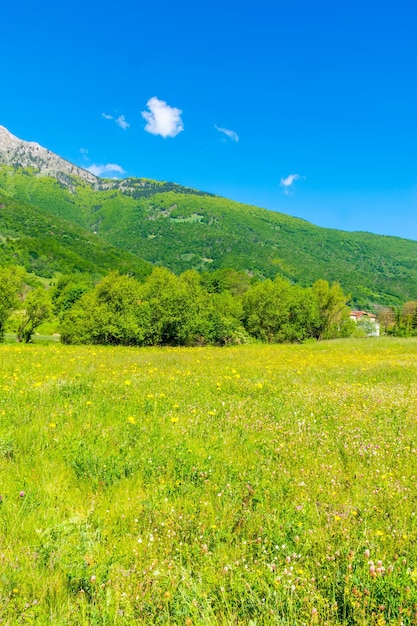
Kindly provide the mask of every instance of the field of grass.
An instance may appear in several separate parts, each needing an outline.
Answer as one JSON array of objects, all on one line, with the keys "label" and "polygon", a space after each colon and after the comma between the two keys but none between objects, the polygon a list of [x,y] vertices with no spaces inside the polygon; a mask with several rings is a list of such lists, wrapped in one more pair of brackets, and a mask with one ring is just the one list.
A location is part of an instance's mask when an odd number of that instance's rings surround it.
[{"label": "field of grass", "polygon": [[142,349],[48,345],[2,345],[0,349],[0,618],[1,624],[106,625],[154,624],[203,625],[417,624],[417,340],[381,340],[334,341],[298,346],[246,346],[230,348]]}]

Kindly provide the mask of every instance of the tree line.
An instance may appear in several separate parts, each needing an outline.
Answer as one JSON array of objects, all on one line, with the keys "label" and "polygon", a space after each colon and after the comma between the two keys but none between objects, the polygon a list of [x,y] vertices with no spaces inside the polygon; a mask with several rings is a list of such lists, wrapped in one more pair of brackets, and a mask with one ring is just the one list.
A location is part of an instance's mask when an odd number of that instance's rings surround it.
[{"label": "tree line", "polygon": [[348,297],[337,282],[331,285],[325,280],[318,280],[311,288],[294,285],[281,277],[260,281],[252,278],[244,272],[232,270],[218,270],[201,274],[192,270],[177,276],[166,268],[156,267],[143,283],[133,277],[112,272],[95,285],[87,275],[61,275],[48,291],[42,287],[28,288],[23,271],[17,267],[0,268],[0,336],[4,336],[5,322],[13,312],[18,340],[30,341],[38,325],[53,316],[57,319],[62,342],[69,344],[102,344],[139,346],[164,345],[179,346],[239,344],[255,340],[266,342],[302,342],[309,340],[348,336],[354,331],[354,323],[349,320]]}]

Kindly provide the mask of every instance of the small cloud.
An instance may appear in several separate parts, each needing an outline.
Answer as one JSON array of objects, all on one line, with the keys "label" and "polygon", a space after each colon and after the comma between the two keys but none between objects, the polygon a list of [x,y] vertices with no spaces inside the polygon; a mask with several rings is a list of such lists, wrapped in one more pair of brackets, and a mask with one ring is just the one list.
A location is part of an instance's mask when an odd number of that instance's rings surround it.
[{"label": "small cloud", "polygon": [[89,161],[88,153],[88,149],[82,148],[80,148],[80,152],[84,161]]},{"label": "small cloud", "polygon": [[298,174],[291,174],[284,178],[281,178],[280,182],[280,186],[284,188],[284,194],[287,195],[292,195],[294,189],[294,185],[296,181],[301,180],[305,180],[305,177],[302,176]]},{"label": "small cloud", "polygon": [[159,135],[165,138],[168,137],[174,137],[184,130],[184,126],[181,118],[182,110],[170,106],[165,102],[155,97],[148,99],[147,106],[149,110],[141,113],[142,116],[146,121],[145,131],[155,135]]},{"label": "small cloud", "polygon": [[110,163],[103,165],[96,165],[94,164],[88,167],[87,170],[96,176],[101,177],[117,177],[121,175],[125,174],[125,170],[119,165]]},{"label": "small cloud", "polygon": [[237,133],[235,131],[228,129],[220,127],[218,127],[215,123],[215,129],[224,134],[228,137],[233,141],[237,143],[239,141],[239,137]]},{"label": "small cloud", "polygon": [[107,120],[112,120],[120,127],[124,130],[125,130],[130,127],[130,125],[126,120],[124,115],[121,115],[117,117],[115,117],[109,114],[103,113],[102,112],[102,117]]},{"label": "small cloud", "polygon": [[120,115],[119,117],[114,120],[116,124],[124,130],[125,130],[130,127],[130,125],[126,120],[124,115]]}]

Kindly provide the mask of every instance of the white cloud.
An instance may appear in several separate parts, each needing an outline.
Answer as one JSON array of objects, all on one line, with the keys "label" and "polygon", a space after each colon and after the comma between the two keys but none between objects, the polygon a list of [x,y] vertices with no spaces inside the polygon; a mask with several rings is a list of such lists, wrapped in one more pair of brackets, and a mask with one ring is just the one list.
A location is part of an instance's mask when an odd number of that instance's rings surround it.
[{"label": "white cloud", "polygon": [[145,131],[155,135],[159,135],[165,138],[168,137],[174,137],[184,130],[184,126],[181,118],[182,110],[170,106],[165,102],[155,97],[148,99],[147,106],[149,110],[141,113],[142,116],[146,121]]},{"label": "white cloud", "polygon": [[122,175],[126,172],[121,166],[116,164],[109,163],[104,165],[97,165],[93,164],[86,169],[93,174],[99,177],[107,176],[110,177],[118,177],[118,175]]},{"label": "white cloud", "polygon": [[120,115],[119,117],[114,120],[116,124],[124,130],[126,130],[130,125],[126,120],[124,115]]},{"label": "white cloud", "polygon": [[281,178],[280,182],[280,186],[284,188],[284,193],[287,195],[292,195],[294,187],[295,182],[299,180],[305,180],[305,177],[302,176],[298,174],[291,174],[284,178]]},{"label": "white cloud", "polygon": [[215,123],[215,128],[220,132],[224,134],[228,137],[233,141],[237,143],[239,141],[239,137],[237,133],[235,131],[228,129],[220,127],[218,127]]},{"label": "white cloud", "polygon": [[120,127],[124,130],[125,130],[130,127],[130,125],[126,120],[124,115],[121,115],[117,117],[117,118],[109,114],[103,113],[102,112],[102,117],[107,120],[112,120]]}]

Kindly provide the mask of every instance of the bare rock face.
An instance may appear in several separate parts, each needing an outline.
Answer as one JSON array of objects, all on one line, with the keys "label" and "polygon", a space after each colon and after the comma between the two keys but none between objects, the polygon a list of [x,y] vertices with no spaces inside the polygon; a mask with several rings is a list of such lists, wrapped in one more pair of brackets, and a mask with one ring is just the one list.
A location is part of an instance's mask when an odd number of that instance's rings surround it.
[{"label": "bare rock face", "polygon": [[12,134],[4,127],[0,125],[0,163],[11,166],[32,167],[42,176],[52,176],[70,187],[70,177],[76,176],[95,186],[98,184],[99,179],[93,174],[67,161],[35,142],[29,142],[21,140]]}]

